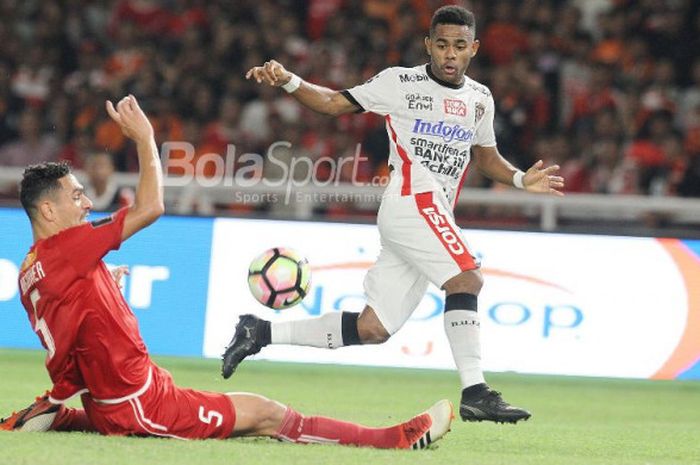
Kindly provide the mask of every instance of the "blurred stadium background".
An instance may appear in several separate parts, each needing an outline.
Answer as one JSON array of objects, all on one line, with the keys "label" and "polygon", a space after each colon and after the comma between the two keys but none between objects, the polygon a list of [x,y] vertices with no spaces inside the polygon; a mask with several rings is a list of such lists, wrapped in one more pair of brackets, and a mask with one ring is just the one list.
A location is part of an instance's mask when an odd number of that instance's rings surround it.
[{"label": "blurred stadium background", "polygon": [[[137,179],[137,153],[103,111],[103,102],[133,92],[153,121],[158,142],[187,142],[195,148],[195,160],[207,154],[264,154],[275,141],[289,141],[288,157],[317,159],[360,156],[358,180],[369,184],[387,175],[387,140],[382,118],[367,114],[328,118],[303,109],[282,91],[245,81],[244,71],[273,57],[309,81],[340,89],[362,82],[387,66],[427,62],[422,43],[433,9],[448,3],[464,4],[475,12],[481,49],[467,74],[490,87],[496,101],[496,130],[500,151],[523,169],[538,159],[560,164],[567,183],[565,198],[533,196],[491,183],[471,171],[455,215],[483,261],[487,280],[481,302],[486,366],[488,371],[676,380],[672,382],[613,381],[494,375],[519,401],[541,413],[540,423],[511,437],[484,426],[460,425],[454,434],[460,438],[445,449],[454,454],[461,441],[481,440],[474,455],[456,455],[464,463],[699,463],[700,452],[689,438],[697,431],[698,383],[678,381],[700,379],[700,39],[700,3],[693,0],[551,0],[547,1],[315,0],[159,1],[151,0],[0,0],[0,331],[2,373],[31,381],[0,386],[2,413],[47,386],[38,355],[14,350],[40,348],[19,303],[15,277],[31,236],[15,190],[24,165],[47,160],[70,160],[98,203],[95,210],[110,211],[129,201]],[[294,318],[362,307],[362,274],[379,249],[374,220],[382,187],[352,185],[350,172],[340,172],[340,185],[293,185],[302,201],[282,202],[288,186],[168,182],[165,194],[169,216],[106,258],[109,263],[130,265],[133,274],[125,282],[125,296],[139,317],[145,340],[153,354],[216,357],[229,337],[238,314],[253,310],[270,318]],[[407,385],[418,376],[417,392],[450,396],[457,381],[445,372],[424,377],[395,370],[382,385],[380,371],[356,372],[252,363],[235,383],[314,410],[319,392],[327,393],[321,413],[339,413],[360,421],[381,422],[382,403],[372,397],[388,385]],[[268,347],[261,356],[274,360],[433,368],[452,367],[440,319],[441,293],[433,288],[408,326],[384,346],[328,351]],[[248,260],[275,244],[298,248],[315,266],[312,293],[302,306],[280,314],[256,306],[245,286]],[[213,362],[166,359],[166,364],[189,385],[224,390]],[[84,446],[91,461],[105,444],[82,438],[69,447],[78,455]],[[297,370],[314,374],[314,390],[295,380],[290,390],[280,389]],[[527,458],[488,448],[503,441],[517,448],[531,444]],[[339,384],[343,376],[357,377],[356,385],[375,379],[362,394]],[[647,406],[672,398],[660,421]],[[351,394],[370,403],[365,412],[342,400]],[[165,446],[173,461],[190,460],[173,446]],[[281,176],[274,166],[264,166],[269,180]],[[399,397],[413,409],[419,394]],[[592,443],[574,453],[583,436]],[[209,450],[208,463],[224,462]],[[392,456],[372,456],[380,461],[395,462]],[[356,463],[360,455],[348,455],[347,463]],[[616,434],[628,434],[621,443],[613,440]],[[261,451],[249,442],[244,450]]]}]

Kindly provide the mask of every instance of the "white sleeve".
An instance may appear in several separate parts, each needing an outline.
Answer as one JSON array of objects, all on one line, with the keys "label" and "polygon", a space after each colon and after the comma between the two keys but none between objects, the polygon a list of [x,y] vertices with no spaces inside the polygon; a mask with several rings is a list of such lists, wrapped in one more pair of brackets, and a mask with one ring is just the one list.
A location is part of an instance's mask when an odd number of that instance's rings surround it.
[{"label": "white sleeve", "polygon": [[396,102],[395,93],[397,87],[396,76],[392,68],[387,68],[368,80],[364,83],[349,89],[342,91],[343,95],[356,105],[360,107],[362,111],[375,113],[383,116],[388,114],[395,109]]},{"label": "white sleeve", "polygon": [[[478,106],[482,103],[477,104],[477,120],[476,136],[473,145],[485,147],[493,147],[497,145],[496,140],[493,122],[494,122],[495,104],[492,95],[489,95],[481,110]],[[479,117],[479,112],[483,110],[483,116]]]}]

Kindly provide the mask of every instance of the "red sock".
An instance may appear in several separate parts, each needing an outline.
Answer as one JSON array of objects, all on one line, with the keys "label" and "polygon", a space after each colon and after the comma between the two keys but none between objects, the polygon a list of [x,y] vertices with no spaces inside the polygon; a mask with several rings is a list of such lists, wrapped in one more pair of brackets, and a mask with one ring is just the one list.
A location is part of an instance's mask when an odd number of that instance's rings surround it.
[{"label": "red sock", "polygon": [[357,424],[319,416],[313,416],[305,417],[288,406],[283,422],[277,434],[277,438],[290,442],[301,443],[334,443],[338,444],[380,448],[398,448],[402,443],[403,435],[400,425],[382,428],[370,428]]},{"label": "red sock", "polygon": [[91,423],[87,416],[86,412],[82,409],[68,408],[63,406],[58,410],[57,415],[52,424],[50,429],[54,431],[72,431],[93,432],[97,431]]}]

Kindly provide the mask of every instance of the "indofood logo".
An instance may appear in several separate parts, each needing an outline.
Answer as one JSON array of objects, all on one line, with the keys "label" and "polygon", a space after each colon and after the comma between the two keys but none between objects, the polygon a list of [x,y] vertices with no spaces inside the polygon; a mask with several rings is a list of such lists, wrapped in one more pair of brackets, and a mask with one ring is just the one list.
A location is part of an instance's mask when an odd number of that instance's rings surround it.
[{"label": "indofood logo", "polygon": [[416,119],[413,127],[412,132],[416,134],[441,137],[446,142],[458,141],[465,142],[470,142],[472,139],[474,134],[472,129],[467,129],[457,124],[446,124],[445,121],[431,122],[420,119]]}]

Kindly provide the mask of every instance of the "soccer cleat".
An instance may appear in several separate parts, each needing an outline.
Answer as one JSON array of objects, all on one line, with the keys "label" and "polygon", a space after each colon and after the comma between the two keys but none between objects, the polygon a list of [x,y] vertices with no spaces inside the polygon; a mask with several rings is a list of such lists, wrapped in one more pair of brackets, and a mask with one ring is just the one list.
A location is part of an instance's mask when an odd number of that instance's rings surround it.
[{"label": "soccer cleat", "polygon": [[510,405],[502,399],[501,393],[491,389],[486,384],[482,384],[483,388],[476,393],[471,395],[467,395],[467,389],[463,390],[460,406],[460,415],[463,421],[493,421],[499,423],[516,423],[521,420],[526,420],[530,418],[531,414],[527,411]]},{"label": "soccer cleat", "polygon": [[415,417],[401,425],[403,438],[398,448],[402,448],[417,450],[426,448],[443,437],[450,429],[451,422],[454,417],[453,407],[450,401],[444,399],[437,402],[425,412]]},{"label": "soccer cleat", "polygon": [[12,414],[11,416],[5,419],[0,419],[0,431],[44,432],[49,430],[58,412],[62,406],[61,404],[53,404],[48,399],[48,392],[44,395],[36,398],[35,402],[26,408]]},{"label": "soccer cleat", "polygon": [[228,379],[235,371],[238,365],[248,356],[258,353],[269,341],[262,341],[263,335],[266,331],[269,332],[269,322],[250,314],[241,315],[233,337],[222,356],[222,375],[224,379]]}]

